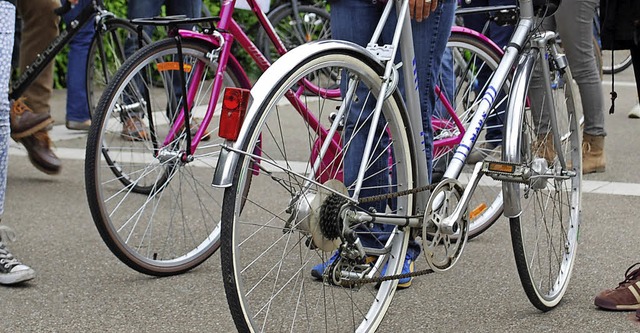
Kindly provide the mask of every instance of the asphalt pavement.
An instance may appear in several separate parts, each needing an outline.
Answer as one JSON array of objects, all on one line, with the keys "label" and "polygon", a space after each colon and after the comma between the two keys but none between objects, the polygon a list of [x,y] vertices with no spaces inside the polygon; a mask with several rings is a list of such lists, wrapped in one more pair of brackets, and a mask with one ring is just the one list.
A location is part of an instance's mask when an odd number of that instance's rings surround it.
[{"label": "asphalt pavement", "polygon": [[[56,151],[64,163],[61,175],[47,176],[31,166],[24,150],[14,142],[11,149],[6,206],[3,222],[16,230],[19,239],[9,245],[13,253],[37,271],[36,279],[17,287],[0,287],[0,332],[235,332],[226,301],[217,254],[198,268],[184,275],[166,278],[154,278],[133,271],[116,259],[101,240],[91,218],[85,195],[83,169],[85,134],[64,129],[66,90],[57,90],[54,95],[52,112],[57,124],[51,133]],[[615,114],[606,116],[606,140],[607,168],[605,173],[586,175],[582,205],[583,221],[577,260],[569,288],[561,304],[551,312],[541,313],[529,303],[520,285],[514,262],[507,222],[503,217],[484,234],[470,242],[458,264],[449,271],[417,278],[411,288],[398,292],[378,332],[556,332],[564,330],[575,332],[640,332],[640,324],[630,312],[609,312],[597,310],[593,304],[594,295],[603,288],[618,286],[628,266],[639,261],[640,211],[640,119],[627,119],[627,111],[637,102],[632,70],[628,69],[615,77],[618,94]],[[609,106],[610,76],[606,76],[604,86],[607,110]]]}]

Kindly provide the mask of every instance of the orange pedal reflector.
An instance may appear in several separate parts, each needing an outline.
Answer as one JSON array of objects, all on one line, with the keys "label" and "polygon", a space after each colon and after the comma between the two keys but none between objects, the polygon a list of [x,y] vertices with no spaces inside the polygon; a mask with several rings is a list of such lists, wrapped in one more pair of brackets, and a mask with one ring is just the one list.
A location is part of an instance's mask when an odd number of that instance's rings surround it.
[{"label": "orange pedal reflector", "polygon": [[246,114],[246,111],[250,95],[250,90],[241,88],[227,87],[225,89],[222,104],[222,110],[220,118],[219,137],[232,141],[236,141],[238,137],[242,123]]},{"label": "orange pedal reflector", "polygon": [[486,211],[487,207],[488,206],[484,203],[481,203],[475,208],[471,211],[469,215],[469,219],[472,220],[474,219],[485,211]]},{"label": "orange pedal reflector", "polygon": [[[157,64],[157,68],[160,72],[173,70],[175,71],[180,70],[180,66],[179,62],[162,62]],[[191,72],[192,66],[193,65],[188,64],[184,64],[184,71],[187,73]]]},{"label": "orange pedal reflector", "polygon": [[496,162],[490,162],[488,166],[488,170],[490,171],[494,171],[506,173],[514,173],[515,171],[515,165],[502,163]]}]

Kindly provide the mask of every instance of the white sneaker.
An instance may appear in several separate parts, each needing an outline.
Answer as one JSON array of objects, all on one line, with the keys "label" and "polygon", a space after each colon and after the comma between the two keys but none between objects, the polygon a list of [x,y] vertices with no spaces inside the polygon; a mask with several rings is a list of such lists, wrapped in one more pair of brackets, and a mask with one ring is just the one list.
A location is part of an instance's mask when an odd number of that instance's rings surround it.
[{"label": "white sneaker", "polygon": [[636,119],[640,118],[640,104],[636,104],[629,112],[628,114],[628,118],[632,118]]},{"label": "white sneaker", "polygon": [[6,237],[8,228],[3,227],[0,230],[0,285],[8,285],[15,284],[33,279],[35,276],[35,271],[28,266],[23,264],[14,257],[8,250],[2,240],[1,234],[6,236],[4,238],[12,239],[12,236]]}]

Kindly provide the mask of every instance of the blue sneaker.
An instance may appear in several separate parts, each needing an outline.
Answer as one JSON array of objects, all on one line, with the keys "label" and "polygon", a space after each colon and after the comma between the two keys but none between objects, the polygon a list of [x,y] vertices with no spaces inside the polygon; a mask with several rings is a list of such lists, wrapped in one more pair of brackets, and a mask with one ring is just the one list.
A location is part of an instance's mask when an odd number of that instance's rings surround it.
[{"label": "blue sneaker", "polygon": [[312,276],[317,279],[323,279],[323,274],[326,268],[331,265],[334,261],[338,259],[340,255],[338,250],[327,260],[328,261],[316,265],[312,268],[311,273]]},{"label": "blue sneaker", "polygon": [[[415,267],[414,262],[410,257],[408,254],[405,258],[405,259],[401,273],[404,274],[411,273],[415,271]],[[399,289],[405,289],[411,286],[413,277],[407,277],[399,279],[397,287]],[[381,272],[381,276],[385,276],[387,266],[386,263]]]}]

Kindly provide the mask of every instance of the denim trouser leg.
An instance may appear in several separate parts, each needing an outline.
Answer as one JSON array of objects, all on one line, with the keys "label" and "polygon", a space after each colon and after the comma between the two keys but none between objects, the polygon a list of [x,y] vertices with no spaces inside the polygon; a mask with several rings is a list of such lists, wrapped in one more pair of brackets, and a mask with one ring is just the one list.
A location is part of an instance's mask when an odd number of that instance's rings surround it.
[{"label": "denim trouser leg", "polygon": [[[431,124],[431,116],[434,110],[435,98],[434,86],[437,82],[443,53],[450,33],[455,7],[455,3],[451,0],[447,0],[440,4],[435,12],[431,13],[429,18],[420,22],[412,21],[416,62],[418,77],[425,143],[425,149],[429,171],[431,174],[431,162],[433,146],[433,136]],[[367,0],[340,0],[332,3],[331,16],[332,38],[351,41],[360,45],[366,45],[369,41],[381,14],[381,7],[372,4]],[[360,160],[362,155],[354,150],[354,154],[345,156],[345,183],[349,184],[357,175]],[[380,46],[391,42],[395,18],[388,21],[381,37]],[[377,177],[370,177],[364,186],[388,183],[388,173],[380,172]],[[363,146],[366,139],[366,130],[364,135],[355,135],[350,142],[350,149],[357,146]],[[349,114],[345,128],[345,142],[349,141],[350,131],[355,125],[350,123],[355,117]],[[408,253],[414,260],[420,252],[418,244],[412,241]],[[366,246],[374,246],[379,243],[374,240],[361,239]],[[376,211],[384,211],[385,202],[377,203]],[[384,158],[380,158],[381,165],[376,167],[377,171],[384,166]],[[354,13],[357,13],[358,24],[354,24]],[[390,226],[376,225],[376,228],[389,228]],[[371,193],[361,194],[365,197]],[[353,109],[360,111],[359,107]],[[403,90],[401,76],[401,86]]]},{"label": "denim trouser leg", "polygon": [[[160,15],[162,5],[166,4],[166,15],[184,15],[190,18],[195,18],[200,17],[202,8],[202,0],[130,0],[128,3],[128,10],[127,17],[130,19],[152,17]],[[178,75],[172,75],[172,83],[175,99],[168,102],[167,111],[176,110],[176,105],[182,94],[182,89]],[[137,42],[130,38],[125,42],[125,54],[127,57],[134,53],[137,48]],[[154,26],[144,26],[144,32],[149,36],[153,36]],[[175,116],[169,113],[167,116],[171,119]],[[180,27],[184,29],[190,29],[190,26]],[[137,115],[141,117],[142,113]]]},{"label": "denim trouser leg", "polygon": [[15,22],[15,13],[16,9],[14,5],[5,1],[0,1],[0,61],[0,91],[0,217],[2,216],[4,209],[8,162],[8,155],[10,132],[10,124],[9,122],[10,108],[8,96],[11,71],[11,60],[14,42]]},{"label": "denim trouser leg", "polygon": [[[90,22],[85,25],[73,38],[70,42],[70,50],[68,56],[67,85],[66,121],[77,121],[81,122],[90,119],[90,116],[86,88],[87,61],[89,50],[95,31],[94,24]],[[83,8],[91,5],[91,0],[81,0],[72,10],[63,16],[63,20],[68,24],[79,15]]]},{"label": "denim trouser leg", "polygon": [[[503,49],[509,41],[514,30],[514,26],[500,26],[493,22],[489,23],[487,30],[482,32],[489,18],[489,14],[471,14],[469,15],[464,15],[464,25],[468,28],[483,33],[497,45]],[[495,101],[503,101],[501,105],[496,109],[496,114],[493,114],[487,118],[485,126],[486,130],[485,139],[496,144],[501,144],[506,104],[504,92],[500,92]],[[514,0],[471,0],[470,4],[463,0],[462,7],[492,6],[497,5],[513,5],[518,3]],[[489,70],[483,70],[478,75],[478,87],[484,87],[493,72]]]},{"label": "denim trouser leg", "polygon": [[[455,97],[455,79],[453,57],[452,52],[450,48],[446,48],[443,55],[439,79],[437,82],[442,93],[448,102],[453,106],[455,105],[454,99]],[[442,103],[438,102],[438,96],[436,96],[436,103],[434,113],[435,117],[450,119],[447,111]]]}]

